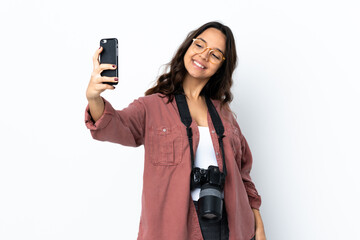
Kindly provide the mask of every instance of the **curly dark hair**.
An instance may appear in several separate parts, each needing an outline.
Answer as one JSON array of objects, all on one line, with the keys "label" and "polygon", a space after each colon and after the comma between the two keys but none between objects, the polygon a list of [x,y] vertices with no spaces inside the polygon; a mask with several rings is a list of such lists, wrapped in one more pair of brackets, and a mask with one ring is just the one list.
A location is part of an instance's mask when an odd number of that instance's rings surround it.
[{"label": "curly dark hair", "polygon": [[166,72],[159,77],[153,87],[149,89],[145,92],[145,96],[160,92],[168,97],[168,103],[174,99],[174,95],[177,94],[183,93],[182,83],[187,73],[184,63],[184,56],[188,49],[192,43],[192,39],[196,37],[209,28],[214,28],[220,30],[226,37],[226,45],[225,60],[222,65],[214,75],[209,80],[202,90],[200,94],[202,96],[206,95],[213,99],[221,101],[221,108],[225,105],[227,110],[231,111],[228,104],[234,99],[230,89],[233,83],[232,75],[237,63],[237,57],[234,37],[230,28],[222,24],[223,23],[213,21],[205,24],[195,30],[190,32],[175,54],[171,61],[167,65]]}]

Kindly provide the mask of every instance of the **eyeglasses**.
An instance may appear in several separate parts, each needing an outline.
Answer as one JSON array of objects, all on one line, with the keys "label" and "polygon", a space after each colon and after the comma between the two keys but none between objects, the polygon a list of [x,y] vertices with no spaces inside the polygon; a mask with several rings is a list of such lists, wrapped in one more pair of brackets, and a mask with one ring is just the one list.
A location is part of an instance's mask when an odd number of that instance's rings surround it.
[{"label": "eyeglasses", "polygon": [[215,64],[219,64],[225,59],[224,55],[220,50],[207,47],[207,43],[200,39],[193,39],[192,47],[194,52],[200,54],[204,52],[208,49],[209,49],[208,55],[209,53],[209,59],[211,63]]}]

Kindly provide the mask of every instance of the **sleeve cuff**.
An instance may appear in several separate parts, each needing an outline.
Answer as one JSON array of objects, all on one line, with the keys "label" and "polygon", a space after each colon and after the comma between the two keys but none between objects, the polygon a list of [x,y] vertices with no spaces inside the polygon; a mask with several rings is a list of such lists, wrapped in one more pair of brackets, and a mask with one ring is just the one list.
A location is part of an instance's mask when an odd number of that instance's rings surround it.
[{"label": "sleeve cuff", "polygon": [[249,201],[251,208],[259,210],[260,206],[262,202],[261,196],[258,193],[253,182],[246,182],[245,185]]},{"label": "sleeve cuff", "polygon": [[256,197],[249,196],[249,201],[251,208],[259,210],[259,209],[261,205],[261,196],[259,195]]},{"label": "sleeve cuff", "polygon": [[88,129],[93,130],[98,130],[103,128],[106,127],[111,120],[115,112],[115,110],[109,102],[102,97],[101,98],[103,99],[104,103],[104,111],[101,117],[95,123],[90,113],[89,104],[86,106],[85,115],[85,124]]}]

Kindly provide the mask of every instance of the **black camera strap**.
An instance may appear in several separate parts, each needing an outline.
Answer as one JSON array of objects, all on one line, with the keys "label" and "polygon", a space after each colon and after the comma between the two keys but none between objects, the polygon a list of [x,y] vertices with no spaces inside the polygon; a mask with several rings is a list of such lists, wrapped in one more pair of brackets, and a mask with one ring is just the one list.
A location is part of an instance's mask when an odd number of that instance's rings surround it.
[{"label": "black camera strap", "polygon": [[[193,136],[191,127],[192,119],[189,110],[185,94],[176,94],[175,97],[179,112],[181,120],[186,127],[190,148],[191,159],[192,169],[194,168],[194,158],[193,145],[192,136]],[[220,117],[217,112],[215,107],[208,96],[205,96],[206,102],[208,109],[210,115],[218,137],[219,145],[221,149],[223,162],[223,173],[226,177],[227,173],[225,161],[225,154],[223,146],[224,128]]]}]

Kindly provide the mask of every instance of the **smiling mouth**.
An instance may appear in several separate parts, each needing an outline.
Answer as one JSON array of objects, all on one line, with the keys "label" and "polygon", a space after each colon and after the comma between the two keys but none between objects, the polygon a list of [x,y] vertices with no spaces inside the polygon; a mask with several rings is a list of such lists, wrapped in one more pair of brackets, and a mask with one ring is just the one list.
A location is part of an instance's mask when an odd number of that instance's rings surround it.
[{"label": "smiling mouth", "polygon": [[205,69],[205,66],[202,65],[198,62],[194,60],[193,61],[194,65],[202,69]]}]

